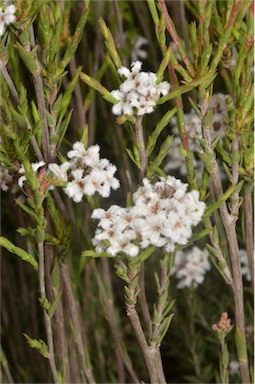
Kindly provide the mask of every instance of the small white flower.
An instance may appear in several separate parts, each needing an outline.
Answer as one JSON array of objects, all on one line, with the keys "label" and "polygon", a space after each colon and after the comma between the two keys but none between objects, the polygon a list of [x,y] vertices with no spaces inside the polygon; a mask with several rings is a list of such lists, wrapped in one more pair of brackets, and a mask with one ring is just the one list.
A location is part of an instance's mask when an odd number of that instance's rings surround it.
[{"label": "small white flower", "polygon": [[241,267],[241,272],[244,277],[245,275],[245,277],[247,281],[251,281],[251,277],[249,267],[248,260],[248,256],[246,250],[242,249],[241,249],[239,253],[240,257]]},{"label": "small white flower", "polygon": [[[23,175],[18,179],[18,185],[22,188],[24,183],[27,179],[25,175],[25,170],[23,164],[20,168],[18,173]],[[41,162],[31,163],[31,166],[33,170],[35,173],[41,168],[45,165],[45,162],[43,161],[39,161]]]},{"label": "small white flower", "polygon": [[234,375],[239,374],[239,362],[235,360],[233,360],[229,362],[229,373],[230,375]]},{"label": "small white flower", "polygon": [[62,163],[64,164],[58,165],[54,163],[49,164],[48,168],[55,176],[58,180],[63,181],[67,181],[68,179],[67,172],[70,168],[70,164],[71,163],[67,162]]},{"label": "small white flower", "polygon": [[176,252],[175,262],[171,270],[171,275],[175,275],[178,280],[177,288],[183,288],[192,286],[196,287],[204,281],[206,271],[210,270],[210,265],[208,260],[209,256],[207,249],[202,250],[195,246],[189,251],[185,252],[181,250]]},{"label": "small white flower", "polygon": [[13,178],[11,174],[10,174],[8,169],[2,168],[0,168],[0,189],[1,189],[5,192],[7,192],[9,190],[10,186],[13,182]]},{"label": "small white flower", "polygon": [[138,36],[135,41],[134,40],[133,47],[131,53],[132,62],[133,61],[135,61],[139,59],[139,58],[144,59],[148,58],[147,57],[147,53],[144,49],[140,49],[145,45],[148,45],[148,41],[145,37],[141,36]]},{"label": "small white flower", "polygon": [[[73,166],[76,167],[76,165],[84,165],[88,166],[93,167],[97,165],[99,161],[99,153],[100,149],[98,145],[95,145],[90,147],[86,150],[82,142],[77,142],[73,144],[73,149],[66,154],[68,158],[73,160],[74,161]],[[81,164],[78,163],[81,162]]]},{"label": "small white flower", "polygon": [[71,172],[73,179],[74,180],[68,183],[66,188],[64,188],[65,193],[77,203],[81,201],[84,195],[84,186],[85,184],[83,174],[83,170],[81,169],[77,169]]},{"label": "small white flower", "polygon": [[0,36],[2,36],[3,35],[5,30],[5,26],[10,24],[14,22],[16,19],[15,15],[16,9],[16,8],[14,5],[5,3],[6,5],[4,10],[1,6],[0,9]]}]

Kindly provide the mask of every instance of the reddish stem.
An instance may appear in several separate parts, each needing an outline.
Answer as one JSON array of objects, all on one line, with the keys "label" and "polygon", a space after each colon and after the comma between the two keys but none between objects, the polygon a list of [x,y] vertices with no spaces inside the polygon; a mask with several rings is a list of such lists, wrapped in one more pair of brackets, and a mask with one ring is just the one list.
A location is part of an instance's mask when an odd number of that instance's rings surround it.
[{"label": "reddish stem", "polygon": [[227,29],[231,28],[233,26],[236,15],[239,9],[239,7],[241,3],[241,2],[242,1],[238,0],[234,3],[230,17],[228,22]]}]

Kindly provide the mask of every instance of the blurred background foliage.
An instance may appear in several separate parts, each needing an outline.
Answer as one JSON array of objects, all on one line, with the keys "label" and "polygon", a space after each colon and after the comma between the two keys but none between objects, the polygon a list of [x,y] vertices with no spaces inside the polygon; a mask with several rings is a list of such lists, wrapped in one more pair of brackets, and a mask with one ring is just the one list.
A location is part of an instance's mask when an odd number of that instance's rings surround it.
[{"label": "blurred background foliage", "polygon": [[[32,131],[39,143],[41,139],[38,120],[38,110],[31,105],[36,96],[32,76],[18,49],[18,40],[25,47],[29,39],[25,34],[27,26],[24,20],[33,25],[38,60],[42,63],[46,100],[50,104],[50,95],[66,94],[66,100],[59,112],[67,127],[62,126],[59,131],[63,133],[61,141],[57,141],[57,147],[64,156],[74,142],[87,135],[88,145],[100,144],[101,155],[117,165],[121,188],[104,201],[100,199],[100,206],[106,208],[113,204],[125,205],[127,193],[136,190],[139,179],[138,171],[129,158],[125,148],[132,148],[133,135],[128,122],[118,126],[115,116],[111,112],[111,105],[90,87],[79,81],[76,75],[77,68],[97,80],[109,90],[116,89],[120,83],[106,50],[104,39],[98,20],[102,17],[111,32],[123,65],[129,67],[135,56],[134,45],[140,35],[148,40],[142,48],[148,55],[143,61],[143,70],[156,72],[162,60],[162,54],[156,41],[154,24],[146,1],[91,1],[86,23],[75,53],[70,51],[74,45],[72,37],[83,12],[83,1],[72,1],[16,0],[15,4],[17,9],[17,27],[4,36],[0,48],[1,61],[6,59],[9,73],[18,91],[20,115],[27,115],[33,127]],[[207,274],[204,283],[197,288],[177,289],[173,276],[170,286],[170,294],[175,303],[173,308],[174,316],[169,330],[161,346],[162,356],[167,383],[200,383],[219,382],[218,366],[219,344],[211,327],[223,311],[228,311],[230,319],[234,317],[233,306],[230,289],[213,267]],[[1,382],[52,383],[48,361],[28,345],[24,333],[35,339],[46,339],[42,311],[38,298],[38,278],[31,267],[3,249],[1,259],[1,335],[2,345],[1,354],[2,376]],[[72,281],[76,298],[81,310],[84,335],[87,340],[88,352],[97,382],[117,382],[115,347],[107,320],[103,302],[92,270],[89,263],[81,261],[81,251],[92,246],[89,240],[93,235],[96,225],[90,220],[91,210],[86,203],[72,204],[64,194],[63,199],[68,215],[60,214],[59,225],[63,242],[58,250],[72,266]],[[136,372],[140,379],[146,382],[148,378],[141,353],[125,311],[123,300],[123,283],[116,277],[111,260],[97,260],[96,264],[103,280],[106,274],[110,274],[116,314],[122,336]],[[37,258],[32,238],[19,236],[16,229],[29,227],[28,218],[16,203],[11,193],[1,193],[1,206],[2,234]],[[167,5],[179,35],[189,44],[187,24],[198,18],[198,6],[196,0],[168,1]],[[28,144],[30,132],[21,128],[20,120],[13,112],[15,101],[2,81],[2,108],[9,107],[14,133],[21,136],[20,144],[30,161],[37,161],[33,147]],[[247,340],[252,363],[253,343],[253,305],[251,284],[244,280]],[[147,262],[145,272],[148,303],[155,301],[154,271],[159,271],[158,254],[154,254]],[[165,112],[174,105],[174,100],[169,103],[159,106],[153,114],[144,117],[144,129],[147,138]],[[2,136],[4,144],[8,146],[8,155],[14,170],[19,162],[10,138],[11,134],[3,130]],[[68,340],[74,382],[79,382],[75,374],[77,366],[74,337]],[[71,334],[75,334],[71,320],[67,300],[64,294],[62,298],[66,326]],[[226,84],[219,72],[214,84],[214,92],[229,93]],[[233,331],[227,338],[231,360],[236,360]],[[52,257],[46,258],[48,280],[54,278]],[[188,96],[196,97],[192,91],[183,96],[184,112],[191,110]],[[170,124],[163,133],[156,147],[155,154],[167,135],[172,133]],[[56,75],[66,51],[70,53],[66,66]],[[238,223],[239,242],[244,244],[241,218]],[[230,377],[231,383],[240,383],[239,373]],[[231,45],[225,52],[226,56],[232,56]],[[224,7],[225,1],[219,1],[218,8]],[[130,376],[126,372],[126,382],[132,382]],[[239,44],[237,39],[230,44],[234,47]],[[53,318],[53,330],[58,327]],[[231,71],[226,69],[230,79]]]}]

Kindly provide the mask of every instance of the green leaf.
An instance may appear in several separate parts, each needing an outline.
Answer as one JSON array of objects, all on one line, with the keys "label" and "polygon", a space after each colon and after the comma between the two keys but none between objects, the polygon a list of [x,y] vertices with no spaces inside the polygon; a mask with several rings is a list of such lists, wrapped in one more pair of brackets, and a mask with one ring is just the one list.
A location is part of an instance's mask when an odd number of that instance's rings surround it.
[{"label": "green leaf", "polygon": [[173,136],[168,136],[163,143],[160,148],[159,152],[154,161],[152,165],[152,167],[151,165],[148,172],[148,176],[150,179],[150,177],[153,173],[153,169],[156,167],[160,167],[161,164],[167,155],[169,151],[170,145],[173,139]]},{"label": "green leaf", "polygon": [[48,347],[46,343],[43,340],[39,339],[40,340],[30,338],[27,334],[23,333],[23,334],[27,340],[30,347],[37,349],[41,355],[48,359],[49,357]]},{"label": "green leaf", "polygon": [[83,251],[81,256],[84,257],[90,257],[94,258],[103,257],[113,258],[114,257],[106,252],[98,253],[97,251],[93,250],[85,250],[87,251]]},{"label": "green leaf", "polygon": [[36,53],[37,47],[35,48],[30,52],[26,51],[21,44],[17,42],[16,44],[17,48],[18,51],[21,58],[27,67],[31,74],[35,74],[38,73],[36,58]]},{"label": "green leaf", "polygon": [[54,314],[56,310],[57,306],[62,294],[62,292],[60,291],[57,296],[53,303],[51,304],[49,309],[48,310],[49,315],[51,318]]},{"label": "green leaf", "polygon": [[102,17],[100,17],[99,20],[99,24],[105,40],[106,45],[109,55],[114,63],[117,69],[118,68],[122,67],[121,59],[120,58],[116,49],[113,37],[109,29],[104,21]]},{"label": "green leaf", "polygon": [[151,247],[146,248],[141,254],[136,257],[130,259],[130,265],[135,265],[137,266],[141,264],[149,257],[150,257],[153,252],[154,252],[156,248],[153,246],[149,246]]},{"label": "green leaf", "polygon": [[42,298],[39,298],[40,305],[48,312],[51,306],[51,304],[49,300],[45,297],[40,297]]},{"label": "green leaf", "polygon": [[0,236],[0,246],[2,246],[12,253],[15,254],[23,260],[27,262],[33,266],[37,271],[38,269],[38,265],[37,261],[33,258],[34,257],[22,249],[16,246],[12,243],[6,238],[2,236],[1,238]]},{"label": "green leaf", "polygon": [[229,355],[227,345],[225,342],[224,347],[224,348],[222,356],[222,364],[225,369],[227,369],[229,364]]},{"label": "green leaf", "polygon": [[135,158],[133,153],[130,149],[126,148],[125,149],[126,151],[131,160],[135,163],[138,168],[140,167],[140,165]]},{"label": "green leaf", "polygon": [[224,193],[220,199],[213,204],[208,207],[205,212],[203,216],[204,218],[209,217],[210,217],[212,213],[218,209],[222,204],[224,202],[235,192],[238,191],[238,193],[241,189],[243,185],[244,181],[243,180],[236,185],[232,186]]},{"label": "green leaf", "polygon": [[167,101],[171,100],[181,95],[190,91],[195,88],[195,87],[200,86],[204,87],[205,89],[212,83],[216,76],[217,75],[215,71],[209,71],[206,75],[202,76],[199,78],[187,83],[186,85],[182,86],[181,86],[177,89],[171,92],[167,95],[163,97],[162,97],[157,101],[157,105],[163,104]]},{"label": "green leaf", "polygon": [[157,343],[158,341],[158,345],[160,345],[166,334],[169,328],[172,318],[174,314],[172,314],[165,318],[161,325],[159,329],[159,333]]},{"label": "green leaf", "polygon": [[105,99],[113,104],[115,104],[119,103],[119,100],[115,99],[108,90],[104,87],[96,80],[92,78],[86,74],[85,73],[81,73],[80,76],[81,80],[85,82],[86,84],[99,92]]},{"label": "green leaf", "polygon": [[148,6],[152,17],[155,25],[158,25],[159,23],[159,18],[157,8],[155,4],[155,0],[147,0]]},{"label": "green leaf", "polygon": [[166,113],[158,123],[155,128],[155,129],[148,139],[148,143],[146,149],[147,156],[150,156],[156,144],[158,138],[163,129],[166,127],[169,122],[169,121],[173,115],[177,112],[177,107],[176,107],[171,110],[167,112]]},{"label": "green leaf", "polygon": [[29,215],[35,219],[37,219],[37,217],[34,211],[25,205],[21,203],[18,199],[15,199],[16,204]]},{"label": "green leaf", "polygon": [[157,79],[157,84],[158,84],[163,80],[164,74],[166,68],[169,63],[171,55],[173,55],[173,52],[172,47],[170,44],[169,46],[166,52],[165,52],[163,60],[162,60],[159,68],[156,75]]},{"label": "green leaf", "polygon": [[238,359],[240,363],[245,363],[247,360],[246,343],[245,339],[237,325],[236,327],[235,336],[235,340],[237,352]]}]

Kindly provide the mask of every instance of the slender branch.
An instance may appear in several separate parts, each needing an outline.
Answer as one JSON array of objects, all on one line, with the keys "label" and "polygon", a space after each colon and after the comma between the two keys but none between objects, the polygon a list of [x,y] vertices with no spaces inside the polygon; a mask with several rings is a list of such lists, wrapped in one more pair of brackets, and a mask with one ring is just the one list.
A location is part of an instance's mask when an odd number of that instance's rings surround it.
[{"label": "slender branch", "polygon": [[[54,382],[58,384],[60,383],[59,381],[58,374],[55,361],[54,352],[53,335],[52,328],[51,319],[46,309],[43,308],[44,317],[45,321],[46,327],[47,342],[49,351],[49,360],[52,373],[54,380]],[[45,278],[44,257],[44,244],[42,243],[38,243],[39,261],[39,279],[40,291],[40,295],[42,299],[46,299]]]},{"label": "slender branch", "polygon": [[[245,330],[244,308],[243,293],[243,287],[239,254],[239,247],[237,239],[235,227],[236,223],[236,218],[229,214],[226,202],[223,202],[219,208],[228,241],[229,247],[232,270],[233,281],[232,288],[235,306],[235,316],[236,324],[242,335],[244,342],[244,356],[240,362],[239,360],[242,383],[249,383],[249,372],[247,352]],[[219,200],[223,195],[223,191],[220,174],[219,167],[216,160],[212,160],[213,169],[211,173],[212,182],[217,200]],[[203,135],[206,141],[206,151],[212,153],[211,144],[211,137],[210,130],[203,125],[202,127]]]},{"label": "slender branch", "polygon": [[[4,353],[1,347],[1,353],[2,357],[1,360],[1,364],[7,378],[9,383],[14,383],[14,380],[12,376],[10,371],[8,362]],[[2,373],[1,371],[1,375],[0,379],[2,383],[3,381]]]},{"label": "slender branch", "polygon": [[[63,378],[65,382],[70,382],[70,368],[68,352],[68,344],[66,334],[64,317],[62,300],[59,300],[54,315],[52,319],[53,330],[56,337],[55,347],[56,353],[56,359],[59,365],[63,364],[64,368],[63,367],[64,376]],[[51,271],[53,266],[54,258],[55,257],[53,248],[50,244],[45,244],[45,253],[47,256],[45,260],[45,271],[47,284],[47,288],[48,292],[51,302],[55,301],[59,293],[60,287],[56,288],[52,282]],[[49,224],[47,229],[49,233],[52,233],[52,229]],[[46,210],[47,220],[49,220],[49,214]]]},{"label": "slender branch", "polygon": [[[2,74],[9,88],[14,99],[17,104],[19,103],[19,98],[18,93],[14,84],[5,66],[0,61],[0,71]],[[40,149],[34,135],[33,134],[30,138],[30,141],[32,146],[39,161],[43,161],[44,159]],[[25,118],[29,131],[32,132],[32,128],[27,116]]]},{"label": "slender branch", "polygon": [[144,266],[144,263],[142,263],[140,268],[139,275],[139,286],[140,290],[138,298],[139,303],[141,308],[144,321],[146,328],[146,330],[149,334],[150,328],[150,326],[151,318],[147,301],[146,297],[145,286]]},{"label": "slender branch", "polygon": [[[117,367],[119,382],[125,382],[125,370],[123,362],[124,362],[122,350],[120,342],[120,337],[116,320],[116,315],[114,307],[114,303],[111,292],[112,292],[112,285],[110,273],[109,268],[108,260],[103,258],[101,262],[103,269],[103,275],[109,291],[108,296],[105,288],[104,290],[104,285],[102,281],[100,286],[102,294],[103,300],[108,300],[109,319],[109,323],[111,327],[112,332],[115,346],[115,351],[117,363]],[[92,265],[95,267],[97,275],[97,282],[100,283],[100,276],[97,269],[95,264]]]},{"label": "slender branch", "polygon": [[[36,54],[36,60],[37,72],[33,74],[33,79],[35,87],[36,96],[39,110],[42,121],[41,120],[42,128],[42,143],[43,151],[46,162],[50,162],[51,160],[50,149],[49,133],[46,114],[46,105],[44,95],[44,86],[42,78],[40,72],[40,65]],[[31,43],[33,49],[35,46],[35,40],[33,26],[30,27]]]},{"label": "slender branch", "polygon": [[82,331],[80,323],[80,318],[76,300],[74,296],[71,284],[71,279],[68,267],[63,261],[60,261],[60,267],[61,275],[63,279],[66,295],[71,314],[74,327],[76,331],[76,338],[77,346],[82,365],[85,376],[90,384],[95,383],[95,380],[91,369],[88,365],[86,359],[84,351],[82,336]]},{"label": "slender branch", "polygon": [[158,378],[157,373],[149,347],[145,338],[144,334],[135,306],[132,306],[128,307],[127,305],[127,314],[129,317],[132,325],[135,332],[136,337],[140,345],[146,364],[150,378],[151,383],[158,383]]},{"label": "slender branch", "polygon": [[146,153],[144,140],[143,133],[142,120],[142,116],[138,116],[136,117],[135,130],[135,135],[136,143],[139,153],[140,160],[140,164],[141,178],[143,178],[146,176],[148,163],[148,159]]},{"label": "slender branch", "polygon": [[[74,91],[76,102],[76,115],[78,123],[78,127],[84,127],[86,124],[86,116],[84,110],[82,93],[81,92],[80,82],[79,84],[78,82],[74,90]],[[76,72],[77,68],[75,57],[75,56],[73,56],[70,61],[69,65],[70,69],[70,72],[72,76],[73,78]]]},{"label": "slender branch", "polygon": [[[108,298],[107,293],[100,275],[95,264],[96,263],[91,263],[91,267],[93,271],[98,285],[107,311],[108,316],[108,320],[112,333],[114,341],[117,361],[117,365],[120,382],[124,382],[123,378],[124,376],[123,371],[122,373],[123,367],[123,362],[131,376],[134,383],[139,383],[140,381],[135,372],[132,366],[126,358],[125,358],[121,344],[121,338],[116,320],[116,315],[115,317],[113,302]],[[103,275],[106,276],[108,275]]]},{"label": "slender branch", "polygon": [[253,214],[252,194],[247,185],[245,187],[244,199],[244,203],[245,225],[245,240],[248,259],[249,270],[250,272],[252,285],[254,288],[254,241],[253,236],[254,238],[253,225]]},{"label": "slender branch", "polygon": [[181,39],[178,35],[174,24],[170,16],[169,15],[167,7],[165,3],[165,0],[159,0],[162,10],[165,16],[167,29],[170,35],[177,47],[181,56],[183,61],[192,77],[195,77],[195,71],[193,66],[187,55],[186,51]]}]

